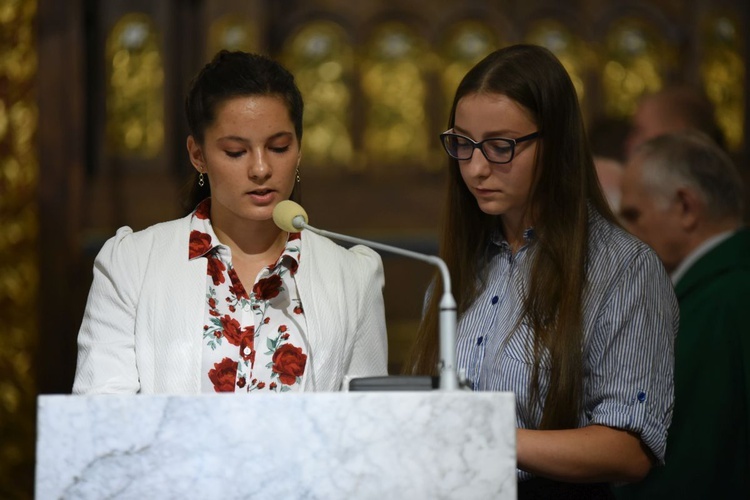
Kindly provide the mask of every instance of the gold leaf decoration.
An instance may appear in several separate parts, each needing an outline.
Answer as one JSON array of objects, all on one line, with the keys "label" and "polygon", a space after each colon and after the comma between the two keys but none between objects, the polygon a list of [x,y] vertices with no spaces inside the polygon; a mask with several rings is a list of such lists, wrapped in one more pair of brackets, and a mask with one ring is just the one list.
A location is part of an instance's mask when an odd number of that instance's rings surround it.
[{"label": "gold leaf decoration", "polygon": [[744,135],[745,89],[745,67],[742,49],[744,45],[736,20],[740,17],[738,13],[734,15],[724,14],[716,14],[705,19],[701,31],[701,43],[704,48],[701,60],[700,71],[701,77],[707,96],[715,105],[717,121],[724,134],[728,148],[733,151],[741,151]]},{"label": "gold leaf decoration", "polygon": [[154,158],[161,153],[164,141],[164,72],[157,34],[150,17],[142,13],[129,13],[120,18],[111,31],[106,42],[107,84],[106,104],[107,108],[107,142],[111,154],[123,157]]},{"label": "gold leaf decoration", "polygon": [[305,102],[304,128],[302,158],[305,168],[324,169],[345,168],[358,171],[359,165],[352,162],[354,155],[351,133],[351,87],[353,79],[354,62],[353,50],[343,27],[328,21],[317,21],[304,26],[288,39],[283,50],[282,60],[294,75]]},{"label": "gold leaf decoration", "polygon": [[259,47],[259,36],[257,27],[253,22],[242,16],[233,13],[223,16],[212,23],[209,29],[207,48],[208,52],[207,58],[210,59],[219,51],[223,49],[234,51],[257,52]]},{"label": "gold leaf decoration", "polygon": [[0,314],[2,318],[0,352],[0,498],[30,498],[34,467],[36,386],[32,358],[37,343],[38,285],[38,215],[36,201],[39,172],[35,142],[38,126],[38,115],[34,93],[34,81],[37,71],[37,50],[35,36],[36,1],[0,1],[0,118]]},{"label": "gold leaf decoration", "polygon": [[629,17],[621,19],[614,23],[605,39],[603,54],[603,68],[602,81],[606,114],[615,117],[628,117],[632,115],[639,99],[642,95],[655,92],[662,88],[664,75],[673,64],[675,57],[674,50],[657,33],[656,29],[644,20]]},{"label": "gold leaf decoration", "polygon": [[427,90],[424,73],[430,68],[432,57],[425,44],[408,26],[399,22],[389,22],[381,25],[376,29],[367,44],[361,72],[361,85],[366,104],[364,149],[367,156],[382,165],[402,166],[406,164],[428,164],[429,149],[432,145],[428,140],[425,113]]}]

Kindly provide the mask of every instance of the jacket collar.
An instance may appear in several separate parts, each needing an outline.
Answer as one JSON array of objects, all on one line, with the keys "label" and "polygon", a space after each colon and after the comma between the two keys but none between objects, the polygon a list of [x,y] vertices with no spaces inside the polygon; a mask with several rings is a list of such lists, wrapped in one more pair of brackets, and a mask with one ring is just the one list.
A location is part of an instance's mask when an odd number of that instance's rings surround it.
[{"label": "jacket collar", "polygon": [[703,285],[707,281],[734,270],[739,266],[750,267],[750,229],[743,228],[725,240],[700,258],[690,267],[676,284],[675,289],[678,299],[682,299],[694,289]]}]

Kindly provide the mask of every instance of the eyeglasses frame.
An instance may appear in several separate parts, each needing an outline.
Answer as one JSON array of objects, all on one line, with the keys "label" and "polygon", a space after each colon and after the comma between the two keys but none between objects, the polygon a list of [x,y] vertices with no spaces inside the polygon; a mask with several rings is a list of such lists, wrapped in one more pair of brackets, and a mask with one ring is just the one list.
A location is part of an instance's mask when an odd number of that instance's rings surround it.
[{"label": "eyeglasses frame", "polygon": [[[514,139],[502,137],[493,137],[477,142],[466,136],[453,132],[450,129],[440,134],[441,143],[447,153],[450,157],[460,161],[470,160],[473,155],[474,150],[478,148],[486,159],[491,163],[498,164],[506,164],[511,162],[515,156],[516,146],[521,143],[526,142],[541,136],[541,131],[536,131],[527,135]],[[511,148],[511,153],[510,158],[506,161],[499,162],[490,159],[484,149],[483,144],[493,140],[503,140],[510,144]],[[459,137],[468,140],[472,145],[472,151],[468,158],[459,158],[451,154],[446,147],[444,138],[452,136]]]}]

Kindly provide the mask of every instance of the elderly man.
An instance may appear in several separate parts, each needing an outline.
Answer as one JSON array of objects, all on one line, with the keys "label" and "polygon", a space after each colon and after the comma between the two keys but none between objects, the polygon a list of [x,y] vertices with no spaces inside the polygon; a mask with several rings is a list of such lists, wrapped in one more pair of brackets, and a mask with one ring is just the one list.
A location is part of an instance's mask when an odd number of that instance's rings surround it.
[{"label": "elderly man", "polygon": [[619,498],[750,498],[750,230],[742,226],[743,188],[741,177],[731,160],[711,139],[697,132],[686,131],[664,135],[647,141],[636,150],[625,168],[622,185],[621,216],[627,228],[656,251],[673,280],[681,311],[680,327],[675,346],[675,404],[672,424],[669,430],[665,466],[654,469],[644,481],[618,488]]}]

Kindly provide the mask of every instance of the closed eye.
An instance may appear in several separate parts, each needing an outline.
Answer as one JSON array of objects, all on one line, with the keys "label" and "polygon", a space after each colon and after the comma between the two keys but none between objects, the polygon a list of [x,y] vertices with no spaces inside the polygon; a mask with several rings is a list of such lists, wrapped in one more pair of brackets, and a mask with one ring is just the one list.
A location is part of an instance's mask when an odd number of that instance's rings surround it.
[{"label": "closed eye", "polygon": [[244,155],[245,154],[245,150],[242,150],[238,151],[225,151],[226,155],[232,158],[238,158]]},{"label": "closed eye", "polygon": [[280,147],[271,147],[269,148],[272,152],[277,153],[284,153],[288,151],[290,146],[288,145]]},{"label": "closed eye", "polygon": [[508,154],[512,149],[511,145],[504,141],[487,141],[484,147],[498,155]]}]

